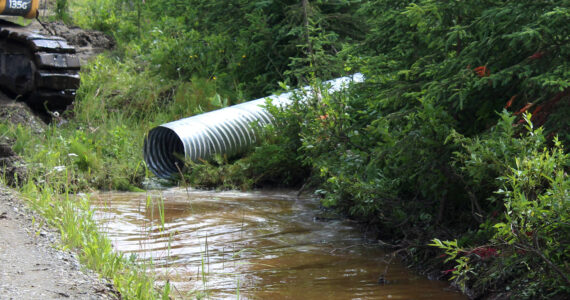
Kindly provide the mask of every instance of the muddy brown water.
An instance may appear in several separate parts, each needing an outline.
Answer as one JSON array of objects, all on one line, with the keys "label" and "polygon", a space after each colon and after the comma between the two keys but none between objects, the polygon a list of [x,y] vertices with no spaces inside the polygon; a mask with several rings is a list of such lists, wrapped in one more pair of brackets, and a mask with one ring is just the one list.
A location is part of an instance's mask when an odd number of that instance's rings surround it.
[{"label": "muddy brown water", "polygon": [[[298,198],[292,191],[236,192],[215,192],[179,189],[170,190],[142,193],[101,193],[91,196],[96,218],[113,243],[114,247],[128,256],[134,254],[142,262],[153,261],[153,271],[162,279],[170,281],[176,298],[189,298],[195,291],[207,292],[208,298],[249,299],[467,299],[459,293],[450,289],[447,282],[432,281],[415,274],[396,261],[389,258],[379,246],[364,240],[360,231],[350,222],[339,220],[319,221],[315,217],[318,213],[318,199]],[[384,273],[388,284],[379,284],[378,279]]]}]

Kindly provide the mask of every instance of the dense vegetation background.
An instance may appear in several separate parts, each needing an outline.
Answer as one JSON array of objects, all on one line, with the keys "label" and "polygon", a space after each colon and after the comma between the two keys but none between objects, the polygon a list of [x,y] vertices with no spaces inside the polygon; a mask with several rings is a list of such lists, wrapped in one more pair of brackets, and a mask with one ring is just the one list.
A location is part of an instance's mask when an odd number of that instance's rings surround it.
[{"label": "dense vegetation background", "polygon": [[[81,26],[104,31],[116,39],[118,48],[92,61],[82,72],[82,84],[74,110],[67,113],[70,122],[38,138],[24,128],[5,129],[16,139],[15,149],[38,164],[36,180],[48,180],[64,165],[66,182],[73,182],[73,188],[136,189],[149,174],[142,160],[142,142],[147,131],[158,124],[269,94],[281,86],[314,85],[334,77],[361,71],[367,81],[344,92],[296,103],[286,110],[270,107],[277,124],[265,132],[265,140],[240,159],[219,157],[208,163],[192,166],[181,180],[195,186],[245,189],[273,185],[313,188],[328,206],[377,230],[379,237],[406,251],[415,263],[437,262],[443,273],[475,298],[495,293],[516,298],[563,298],[570,293],[569,265],[570,161],[566,147],[570,140],[570,1],[512,1],[362,0],[296,1],[94,0],[90,1],[58,1],[58,17]],[[442,250],[446,257],[436,261]]]}]

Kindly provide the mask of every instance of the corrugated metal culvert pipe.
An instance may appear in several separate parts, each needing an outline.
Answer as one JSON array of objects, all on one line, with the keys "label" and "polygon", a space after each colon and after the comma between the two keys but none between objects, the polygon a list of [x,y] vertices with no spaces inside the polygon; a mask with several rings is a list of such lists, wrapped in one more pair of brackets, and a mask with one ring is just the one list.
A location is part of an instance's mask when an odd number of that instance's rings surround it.
[{"label": "corrugated metal culvert pipe", "polygon": [[[184,158],[196,162],[202,159],[209,159],[215,154],[225,154],[229,156],[242,153],[255,143],[257,135],[252,124],[258,123],[261,127],[271,123],[273,119],[264,106],[268,98],[275,106],[285,106],[292,102],[293,93],[289,92],[251,101],[164,124],[150,130],[144,144],[144,158],[150,170],[160,178],[170,178],[173,174],[177,174],[184,165]],[[350,76],[339,78],[326,82],[326,86],[330,85],[330,92],[338,91],[345,87],[352,82],[362,82],[364,78],[361,73]]]}]

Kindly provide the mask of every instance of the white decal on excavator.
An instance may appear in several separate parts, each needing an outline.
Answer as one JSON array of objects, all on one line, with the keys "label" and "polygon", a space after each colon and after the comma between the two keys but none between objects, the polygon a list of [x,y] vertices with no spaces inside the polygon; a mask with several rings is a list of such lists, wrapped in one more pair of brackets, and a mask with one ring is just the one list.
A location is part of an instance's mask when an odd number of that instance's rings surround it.
[{"label": "white decal on excavator", "polygon": [[7,6],[11,9],[23,10],[27,10],[30,3],[30,1],[18,0],[11,0],[13,1],[9,1],[9,6]]},{"label": "white decal on excavator", "polygon": [[6,3],[5,10],[1,13],[4,15],[24,16],[29,13],[29,12],[32,8],[32,5],[33,1],[31,0],[7,0]]}]

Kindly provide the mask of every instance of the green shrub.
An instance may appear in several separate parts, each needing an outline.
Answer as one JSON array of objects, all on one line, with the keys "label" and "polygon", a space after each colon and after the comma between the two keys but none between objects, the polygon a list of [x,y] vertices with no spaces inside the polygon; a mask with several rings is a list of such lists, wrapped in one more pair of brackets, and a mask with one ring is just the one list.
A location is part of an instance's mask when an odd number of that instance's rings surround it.
[{"label": "green shrub", "polygon": [[[560,142],[555,137],[553,149],[544,149],[535,148],[530,153],[518,156],[515,160],[515,166],[511,167],[500,179],[504,187],[496,192],[504,197],[505,212],[503,222],[498,223],[494,226],[497,230],[494,240],[502,249],[506,255],[513,257],[509,263],[524,271],[523,275],[512,283],[520,286],[521,293],[527,298],[542,297],[548,298],[557,294],[570,292],[570,285],[569,270],[567,263],[570,258],[570,252],[567,239],[570,234],[570,223],[568,222],[570,214],[570,179],[567,172],[570,167],[570,155],[566,154]],[[528,282],[537,282],[537,285],[525,286]],[[530,133],[537,134],[534,130]]]},{"label": "green shrub", "polygon": [[[464,289],[469,281],[471,287],[480,290],[484,290],[500,282],[506,282],[507,286],[513,289],[517,297],[526,298],[548,298],[558,294],[568,293],[570,286],[567,263],[570,253],[565,245],[570,232],[568,217],[570,213],[570,179],[567,173],[570,166],[569,155],[565,153],[561,142],[554,138],[554,146],[550,149],[544,147],[545,139],[542,128],[533,128],[530,113],[524,116],[527,124],[519,138],[512,138],[522,125],[514,127],[512,122],[515,118],[504,112],[500,123],[486,136],[479,138],[459,138],[463,143],[464,150],[455,154],[470,183],[485,187],[478,194],[487,196],[486,200],[492,205],[492,209],[485,209],[490,213],[486,222],[481,227],[481,231],[490,232],[492,237],[488,240],[465,240],[461,243],[447,241],[442,242],[435,238],[432,245],[446,250],[447,260],[456,262],[451,279],[457,280]],[[496,192],[492,195],[487,189],[492,189]]]}]

